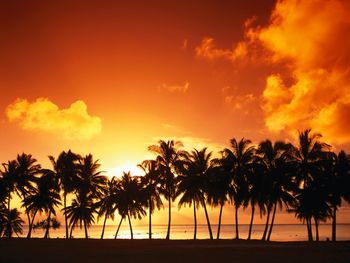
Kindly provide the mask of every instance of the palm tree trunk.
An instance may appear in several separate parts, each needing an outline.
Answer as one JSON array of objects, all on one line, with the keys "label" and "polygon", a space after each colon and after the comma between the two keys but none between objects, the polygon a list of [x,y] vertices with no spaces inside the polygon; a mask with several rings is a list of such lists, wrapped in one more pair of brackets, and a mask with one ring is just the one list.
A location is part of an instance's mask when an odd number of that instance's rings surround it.
[{"label": "palm tree trunk", "polygon": [[271,210],[271,206],[269,203],[268,208],[267,214],[265,227],[264,232],[262,238],[262,240],[266,240],[267,232],[268,232],[269,222]]},{"label": "palm tree trunk", "polygon": [[133,239],[133,232],[132,228],[131,221],[129,214],[130,213],[127,214],[129,225],[130,231],[131,239]]},{"label": "palm tree trunk", "polygon": [[318,221],[315,217],[314,219],[315,224],[316,236],[316,241],[319,241],[319,231],[318,227],[319,227]]},{"label": "palm tree trunk", "polygon": [[235,220],[236,236],[237,241],[239,238],[239,232],[238,223],[239,225],[238,220],[238,207],[239,206],[235,205]]},{"label": "palm tree trunk", "polygon": [[44,238],[49,238],[49,232],[50,226],[51,214],[51,210],[50,210],[47,220],[47,225],[45,233]]},{"label": "palm tree trunk", "polygon": [[202,192],[202,201],[205,212],[207,223],[210,237],[211,241],[213,238],[212,231],[210,221],[207,210],[205,200]]},{"label": "palm tree trunk", "polygon": [[250,240],[251,239],[251,235],[253,223],[255,208],[254,204],[253,206],[252,204],[252,211],[250,225],[249,229],[248,238],[246,239]]},{"label": "palm tree trunk", "polygon": [[32,237],[31,236],[32,228],[36,214],[38,210],[39,209],[36,209],[33,215],[33,217],[31,223],[29,225],[29,229],[27,237],[28,238]]},{"label": "palm tree trunk", "polygon": [[274,208],[271,222],[269,232],[267,237],[267,241],[270,241],[270,239],[272,232],[273,227],[276,213],[277,205],[277,201],[274,205]]},{"label": "palm tree trunk", "polygon": [[332,224],[332,241],[336,241],[336,212],[337,208],[334,204],[333,209]]},{"label": "palm tree trunk", "polygon": [[220,206],[219,218],[218,225],[217,239],[220,239],[220,235],[221,223],[222,214],[223,206],[225,204],[221,203]]},{"label": "palm tree trunk", "polygon": [[170,238],[170,233],[171,217],[171,194],[169,194],[168,201],[169,206],[168,211],[168,227],[167,231],[166,240],[169,240]]},{"label": "palm tree trunk", "polygon": [[307,218],[306,220],[308,233],[308,239],[309,241],[313,241],[312,228],[311,222],[311,218]]},{"label": "palm tree trunk", "polygon": [[114,239],[116,239],[119,232],[119,230],[121,226],[123,219],[123,218],[122,216],[116,232],[115,235]]},{"label": "palm tree trunk", "polygon": [[83,220],[85,233],[85,238],[88,239],[88,234],[86,222],[87,221]]},{"label": "palm tree trunk", "polygon": [[149,199],[149,239],[152,239],[152,220],[151,205],[151,199]]},{"label": "palm tree trunk", "polygon": [[[30,215],[29,211],[28,211],[26,206],[23,208],[25,208],[25,212],[27,217],[28,225],[28,230],[29,230],[30,220]],[[26,194],[23,194],[23,199],[27,198],[26,197]],[[28,232],[27,236],[28,238],[29,231]]]},{"label": "palm tree trunk", "polygon": [[[65,220],[66,234],[66,238],[67,240],[70,236],[71,237],[72,230],[69,236],[68,235],[68,229],[69,225],[68,227],[68,222],[66,213],[64,213]],[[66,191],[64,191],[64,211],[66,211]]]},{"label": "palm tree trunk", "polygon": [[197,230],[197,223],[196,208],[196,204],[195,200],[193,200],[194,208],[194,240],[196,240]]},{"label": "palm tree trunk", "polygon": [[105,228],[106,223],[107,219],[107,214],[106,212],[104,222],[102,230],[101,239],[103,239]]},{"label": "palm tree trunk", "polygon": [[70,229],[69,237],[71,240],[73,231],[74,227],[74,224],[73,224]]}]

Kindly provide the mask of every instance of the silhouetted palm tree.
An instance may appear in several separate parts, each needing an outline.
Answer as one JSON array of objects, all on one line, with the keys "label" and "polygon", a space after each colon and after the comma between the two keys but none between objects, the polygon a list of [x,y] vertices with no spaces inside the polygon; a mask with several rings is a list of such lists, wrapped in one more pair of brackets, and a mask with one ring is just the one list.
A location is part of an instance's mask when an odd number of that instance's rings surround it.
[{"label": "silhouetted palm tree", "polygon": [[206,193],[208,201],[211,205],[216,206],[220,206],[219,217],[218,222],[217,239],[221,238],[220,237],[221,223],[223,208],[226,202],[229,201],[229,196],[232,196],[234,190],[231,183],[231,178],[230,174],[226,172],[224,168],[216,164],[219,162],[217,160],[213,160],[214,165],[211,169],[209,174],[208,183],[206,189]]},{"label": "silhouetted palm tree", "polygon": [[[41,168],[40,165],[36,164],[37,160],[32,157],[32,155],[23,153],[17,156],[16,160],[10,161],[7,163],[3,164],[5,170],[3,173],[8,195],[8,210],[10,210],[10,205],[11,193],[14,192],[23,199],[34,190],[32,183],[36,174],[40,171]],[[29,227],[30,227],[30,214],[26,209],[26,213]],[[30,228],[28,232],[28,237],[30,237]]]},{"label": "silhouetted palm tree", "polygon": [[155,209],[155,208],[160,209],[163,205],[160,195],[160,172],[158,168],[157,161],[153,160],[145,160],[138,166],[144,171],[145,175],[141,179],[142,188],[144,196],[147,206],[149,210],[149,239],[152,239],[152,215]]},{"label": "silhouetted palm tree", "polygon": [[14,209],[9,210],[11,211],[6,211],[6,213],[4,213],[4,217],[2,221],[0,221],[1,223],[0,229],[2,230],[4,236],[9,238],[13,237],[12,236],[14,232],[18,237],[18,235],[23,233],[22,228],[22,226],[24,222],[21,218],[20,215],[21,214],[16,208]]},{"label": "silhouetted palm tree", "polygon": [[79,221],[80,229],[84,224],[85,238],[88,238],[88,232],[87,230],[94,221],[94,214],[97,210],[96,211],[97,207],[94,201],[101,198],[105,189],[107,181],[107,178],[100,173],[102,173],[99,169],[100,165],[98,162],[98,160],[94,162],[92,154],[88,154],[83,158],[79,159],[78,168],[77,172],[79,177],[78,178],[76,194],[76,197],[73,201],[71,206],[67,207],[65,211],[67,218],[71,218],[69,224],[72,230]]},{"label": "silhouetted palm tree", "polygon": [[181,174],[178,179],[179,183],[177,187],[177,195],[183,194],[179,202],[179,207],[185,204],[194,205],[195,232],[194,237],[195,239],[196,235],[196,229],[197,225],[196,218],[196,204],[197,206],[201,203],[204,209],[206,217],[210,239],[213,239],[212,231],[209,217],[206,205],[207,201],[205,194],[210,187],[209,183],[209,179],[210,171],[212,168],[210,160],[212,154],[211,152],[207,153],[207,148],[204,148],[200,151],[195,149],[188,154],[182,153],[183,160],[178,164],[179,173]]},{"label": "silhouetted palm tree", "polygon": [[[293,199],[291,192],[292,191],[291,180],[291,174],[293,170],[293,165],[290,159],[290,151],[292,146],[293,145],[278,141],[273,144],[270,140],[265,140],[258,145],[257,154],[260,157],[266,173],[265,181],[264,185],[266,186],[266,198],[267,214],[265,227],[262,240],[270,240],[270,238],[275,218],[277,205],[282,209],[283,204],[288,205]],[[273,208],[272,220],[268,231],[270,214]]]},{"label": "silhouetted palm tree", "polygon": [[234,138],[230,140],[231,145],[231,149],[227,148],[223,150],[222,154],[223,166],[231,175],[233,190],[231,193],[231,198],[233,201],[235,209],[235,219],[236,235],[236,239],[239,239],[238,220],[238,210],[240,206],[246,207],[248,204],[248,188],[247,175],[251,172],[255,148],[251,145],[251,141],[243,138],[239,142]]},{"label": "silhouetted palm tree", "polygon": [[332,241],[336,241],[336,213],[338,209],[341,205],[343,193],[344,193],[343,189],[343,185],[346,185],[345,178],[350,175],[350,162],[348,157],[344,151],[340,151],[337,156],[335,153],[330,153],[325,161],[325,171],[327,178],[327,182],[326,186],[329,197],[328,196],[329,203],[332,209],[332,216],[331,214],[332,222]]},{"label": "silhouetted palm tree", "polygon": [[[78,161],[81,157],[77,154],[76,154],[69,150],[68,152],[62,151],[56,159],[52,156],[48,156],[53,166],[53,169],[59,179],[60,186],[63,191],[63,206],[64,204],[63,210],[65,211],[67,204],[67,195],[75,191],[77,187],[78,177],[78,167],[77,165]],[[66,234],[66,238],[69,238],[68,227],[69,229],[67,215],[68,214],[64,213],[65,221]]]},{"label": "silhouetted palm tree", "polygon": [[60,228],[61,225],[59,221],[54,217],[55,218],[45,219],[38,222],[34,225],[33,226],[33,230],[38,229],[43,229],[45,232],[44,238],[49,238],[49,229],[51,229],[55,230],[59,228]]},{"label": "silhouetted palm tree", "polygon": [[160,170],[161,176],[160,176],[163,189],[162,193],[168,201],[168,227],[167,232],[166,239],[170,239],[171,214],[171,203],[174,196],[174,188],[176,167],[179,160],[179,152],[178,148],[182,146],[181,142],[171,140],[166,142],[167,141],[160,140],[157,145],[152,145],[148,147],[149,151],[157,154],[156,160],[158,164],[158,169]]},{"label": "silhouetted palm tree", "polygon": [[147,213],[143,208],[146,204],[143,198],[142,193],[142,186],[139,178],[135,176],[131,176],[130,172],[124,172],[119,185],[120,188],[118,192],[118,211],[122,217],[122,219],[128,218],[130,230],[131,239],[133,239],[133,233],[131,221],[131,217],[141,219]]},{"label": "silhouetted palm tree", "polygon": [[[316,186],[315,181],[318,181],[318,177],[323,174],[322,172],[324,159],[326,158],[329,151],[330,146],[320,141],[321,135],[319,134],[311,134],[311,130],[309,129],[299,133],[299,138],[298,145],[293,150],[293,157],[295,161],[296,175],[295,179],[299,186],[301,193],[298,194],[298,204],[303,206],[302,211],[297,217],[305,216],[305,219],[307,227],[309,241],[313,241],[312,230],[312,224],[311,220],[313,215],[313,201],[317,201],[315,196],[310,196],[317,193],[313,188]],[[318,221],[317,216],[315,213],[315,220]],[[310,209],[310,211],[304,211],[304,209]],[[318,227],[318,223],[316,221],[316,228]],[[297,211],[301,209],[293,209]],[[304,200],[305,197],[308,200]],[[306,191],[306,193],[302,192]]]},{"label": "silhouetted palm tree", "polygon": [[104,221],[101,235],[101,239],[103,239],[106,222],[108,218],[114,220],[115,214],[115,212],[117,208],[116,198],[117,198],[118,179],[115,177],[111,178],[113,179],[107,181],[107,187],[104,189],[103,194],[99,201],[98,201],[95,206],[99,208],[98,213],[98,218],[102,217],[104,214]]},{"label": "silhouetted palm tree", "polygon": [[[50,222],[51,214],[56,215],[55,208],[61,204],[60,199],[58,181],[53,171],[44,169],[43,168],[41,177],[34,179],[37,186],[33,192],[29,195],[24,198],[22,202],[24,207],[26,208],[27,213],[31,212],[33,216],[30,223],[28,237],[30,238],[35,217],[38,211],[40,213],[45,212],[47,215],[47,222]],[[45,237],[49,237],[49,223],[46,230]]]},{"label": "silhouetted palm tree", "polygon": [[96,207],[91,200],[79,195],[77,195],[75,199],[74,198],[70,206],[67,206],[64,210],[64,212],[69,220],[70,233],[69,236],[71,239],[73,230],[76,226],[79,226],[81,230],[83,225],[84,226],[85,236],[86,240],[88,237],[88,227],[94,223],[95,222],[94,217],[94,213],[98,212],[97,211]]}]

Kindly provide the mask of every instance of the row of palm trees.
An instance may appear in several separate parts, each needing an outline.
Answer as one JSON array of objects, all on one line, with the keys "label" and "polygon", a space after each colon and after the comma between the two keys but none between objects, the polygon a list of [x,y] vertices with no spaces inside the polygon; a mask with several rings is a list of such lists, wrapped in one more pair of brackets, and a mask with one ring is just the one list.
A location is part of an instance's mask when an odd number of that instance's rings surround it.
[{"label": "row of palm trees", "polygon": [[[23,153],[15,159],[3,164],[0,176],[0,236],[10,237],[14,234],[22,234],[22,226],[24,222],[21,218],[19,210],[11,207],[12,195],[19,196],[27,218],[29,239],[34,227],[41,227],[45,229],[45,237],[48,239],[50,228],[60,225],[55,218],[57,209],[63,204],[66,238],[71,238],[76,227],[84,228],[85,235],[88,239],[88,228],[98,219],[103,219],[101,238],[103,238],[106,222],[119,214],[120,219],[115,235],[116,239],[123,220],[128,220],[132,239],[133,235],[131,219],[136,218],[140,219],[148,214],[149,222],[149,238],[152,239],[152,214],[158,209],[164,207],[163,200],[168,203],[168,223],[166,239],[170,239],[172,204],[177,199],[179,208],[186,205],[193,207],[194,229],[194,240],[197,233],[197,211],[200,206],[204,209],[210,239],[214,238],[207,207],[219,207],[218,229],[216,239],[220,238],[221,221],[224,205],[233,204],[235,215],[235,238],[240,239],[238,209],[251,207],[251,217],[248,234],[250,240],[254,221],[255,209],[259,210],[261,216],[265,215],[266,219],[262,240],[270,240],[276,215],[277,209],[285,208],[306,224],[309,241],[314,239],[312,226],[315,228],[315,239],[319,240],[318,227],[320,222],[332,219],[332,240],[336,241],[336,221],[337,211],[343,200],[350,201],[350,159],[343,150],[336,155],[328,144],[322,143],[320,134],[312,134],[310,129],[300,133],[297,145],[278,141],[273,143],[268,139],[254,146],[251,141],[243,138],[241,140],[231,139],[231,147],[219,152],[220,157],[213,158],[212,153],[205,148],[200,150],[184,151],[181,142],[160,140],[158,144],[149,146],[149,150],[155,154],[155,159],[143,161],[139,166],[144,172],[144,176],[133,176],[128,172],[124,172],[121,178],[114,177],[109,179],[100,172],[100,164],[94,160],[92,155],[81,156],[70,151],[60,153],[58,157],[49,156],[53,169],[43,169],[31,155]],[[35,218],[38,213],[46,216],[45,220],[35,224]]]}]

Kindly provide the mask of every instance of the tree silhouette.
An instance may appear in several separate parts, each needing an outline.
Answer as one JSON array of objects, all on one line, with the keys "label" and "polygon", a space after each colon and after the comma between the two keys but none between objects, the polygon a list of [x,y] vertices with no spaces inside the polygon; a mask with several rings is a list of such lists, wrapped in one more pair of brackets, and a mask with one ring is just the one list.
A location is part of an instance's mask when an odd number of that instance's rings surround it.
[{"label": "tree silhouette", "polygon": [[79,160],[77,172],[78,176],[77,186],[76,197],[73,201],[71,206],[67,207],[65,211],[67,218],[70,218],[71,233],[75,226],[79,222],[80,229],[84,226],[85,236],[86,240],[88,237],[88,229],[93,222],[94,224],[94,215],[97,211],[97,207],[94,203],[96,200],[101,198],[105,189],[107,181],[107,178],[100,173],[102,173],[99,169],[100,165],[97,161],[93,161],[93,155],[89,154]]},{"label": "tree silhouette", "polygon": [[98,207],[98,219],[104,215],[104,219],[102,231],[101,235],[101,239],[103,239],[106,222],[108,218],[114,220],[115,214],[116,209],[117,211],[117,202],[116,202],[118,190],[118,180],[115,176],[110,180],[108,180],[107,185],[104,189],[99,201],[96,203],[96,207]]},{"label": "tree silhouette", "polygon": [[175,173],[179,159],[179,152],[178,148],[183,146],[181,142],[172,140],[165,142],[167,141],[160,140],[157,145],[152,145],[148,147],[149,151],[153,152],[153,153],[157,154],[156,160],[158,164],[158,168],[161,174],[160,178],[162,186],[162,193],[168,201],[168,225],[166,239],[170,239],[171,215],[171,203],[174,196]]},{"label": "tree silhouette", "polygon": [[10,238],[13,236],[13,233],[17,235],[18,237],[18,235],[23,233],[22,228],[22,226],[24,222],[21,218],[20,216],[20,212],[15,208],[10,210],[3,214],[3,219],[1,222],[0,220],[1,224],[0,228],[2,231],[4,236]]},{"label": "tree silhouette", "polygon": [[[76,154],[69,150],[68,152],[62,151],[56,159],[52,156],[48,156],[53,166],[53,169],[59,179],[60,186],[63,191],[63,211],[65,211],[67,206],[67,195],[74,192],[77,188],[78,180],[78,161],[81,157],[77,154]],[[67,215],[68,214],[64,213],[65,220],[66,234],[66,238],[69,238],[68,230],[69,226],[68,223]]]},{"label": "tree silhouette", "polygon": [[306,221],[309,242],[313,240],[312,229],[312,217],[314,216],[316,231],[318,230],[318,220],[324,216],[322,215],[317,215],[313,209],[314,205],[322,206],[318,202],[315,189],[314,188],[321,185],[319,176],[323,174],[322,170],[324,160],[327,156],[330,146],[320,141],[321,135],[319,134],[311,134],[311,128],[304,131],[299,133],[298,145],[293,150],[293,156],[295,165],[296,173],[295,179],[299,186],[298,192],[296,199],[296,204],[300,206],[293,209],[296,213],[296,216]]},{"label": "tree silhouette", "polygon": [[233,187],[233,191],[231,193],[231,198],[233,201],[235,209],[235,217],[236,239],[239,239],[238,220],[238,210],[240,206],[246,207],[248,204],[248,186],[247,177],[251,170],[253,161],[254,153],[254,148],[251,144],[251,141],[243,138],[238,142],[234,137],[230,142],[231,144],[231,149],[225,148],[222,153],[222,166],[231,174],[231,178]]},{"label": "tree silhouette", "polygon": [[138,166],[144,171],[145,175],[141,179],[143,197],[145,198],[145,203],[149,210],[148,215],[149,213],[149,239],[152,239],[152,215],[156,207],[159,210],[163,205],[160,195],[161,190],[160,185],[160,172],[158,168],[157,161],[153,160],[145,160]]},{"label": "tree silhouette", "polygon": [[[278,141],[273,144],[270,140],[265,140],[258,145],[257,154],[260,158],[265,170],[265,182],[264,184],[266,188],[265,199],[267,207],[267,214],[265,228],[263,233],[262,240],[270,240],[271,235],[275,218],[277,205],[279,205],[281,210],[284,203],[287,207],[293,200],[292,192],[293,188],[291,180],[291,175],[293,170],[293,164],[290,160],[290,153],[292,145]],[[272,209],[273,211],[271,223],[269,229],[269,220]]]},{"label": "tree silhouette", "polygon": [[133,178],[129,172],[124,172],[119,185],[120,188],[118,192],[119,203],[118,204],[118,210],[123,219],[128,218],[129,225],[130,231],[131,239],[133,239],[133,231],[130,217],[141,219],[147,213],[143,208],[146,204],[143,198],[142,193],[142,186],[139,178],[135,176]]},{"label": "tree silhouette", "polygon": [[[35,217],[38,211],[40,213],[45,212],[47,215],[47,222],[50,223],[51,214],[56,215],[55,208],[56,207],[61,204],[60,199],[58,182],[54,172],[50,170],[45,169],[41,170],[42,176],[34,180],[37,186],[33,192],[29,195],[24,198],[22,202],[24,207],[26,208],[27,213],[32,212],[32,218],[29,226],[29,230],[28,237],[32,237],[31,236],[32,229],[34,222]],[[48,223],[48,226],[46,230],[45,237],[49,237],[49,229],[50,227]]]}]

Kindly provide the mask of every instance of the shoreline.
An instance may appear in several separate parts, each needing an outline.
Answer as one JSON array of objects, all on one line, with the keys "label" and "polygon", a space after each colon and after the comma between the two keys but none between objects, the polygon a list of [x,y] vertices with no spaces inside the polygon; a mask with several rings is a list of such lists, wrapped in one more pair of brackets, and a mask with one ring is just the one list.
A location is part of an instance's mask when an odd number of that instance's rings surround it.
[{"label": "shoreline", "polygon": [[312,242],[304,241],[285,241],[287,242],[252,240],[211,240],[207,239],[195,240],[133,239],[119,239],[115,240],[105,239],[67,239],[59,238],[49,239],[35,238],[31,239],[21,238],[14,238],[10,239],[0,238],[0,262],[112,262],[165,262],[169,263],[176,262],[246,262],[292,262],[304,263],[317,262],[348,262],[350,257],[350,240],[333,242],[327,241]]}]

